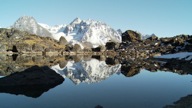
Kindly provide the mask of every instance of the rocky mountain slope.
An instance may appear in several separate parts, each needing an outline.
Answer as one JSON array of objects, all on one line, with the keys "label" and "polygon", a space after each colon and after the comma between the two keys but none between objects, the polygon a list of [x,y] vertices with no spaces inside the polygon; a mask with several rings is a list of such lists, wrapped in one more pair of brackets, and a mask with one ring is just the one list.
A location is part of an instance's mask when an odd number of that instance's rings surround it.
[{"label": "rocky mountain slope", "polygon": [[16,29],[5,29],[1,28],[0,31],[0,52],[3,53],[1,52],[5,53],[11,51],[11,52],[24,53],[30,53],[28,52],[34,53],[38,53],[38,52],[42,54],[42,52],[48,52],[53,51],[51,52],[57,51],[57,52],[66,50],[65,49],[65,46],[60,44],[59,42],[49,37],[43,37],[32,34],[30,34],[27,32],[20,31]]},{"label": "rocky mountain slope", "polygon": [[10,27],[21,31],[25,31],[31,34],[40,35],[38,36],[52,37],[52,34],[47,30],[37,23],[37,21],[32,17],[28,16],[25,16],[21,17]]}]

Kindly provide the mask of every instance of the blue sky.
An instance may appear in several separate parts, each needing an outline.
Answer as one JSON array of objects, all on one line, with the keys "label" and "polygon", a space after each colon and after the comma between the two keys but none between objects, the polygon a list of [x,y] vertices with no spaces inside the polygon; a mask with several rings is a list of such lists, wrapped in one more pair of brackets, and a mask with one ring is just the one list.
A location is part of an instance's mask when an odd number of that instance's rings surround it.
[{"label": "blue sky", "polygon": [[154,33],[159,36],[173,36],[179,34],[192,34],[192,0],[0,0],[1,4],[0,9],[1,16],[0,17],[0,27],[7,27],[11,25],[21,16],[27,15],[28,16],[33,16],[38,22],[45,23],[49,25],[63,24],[67,24],[77,17],[81,19],[92,19],[101,21],[106,23],[115,29],[120,29],[123,31],[130,29],[135,30],[144,34],[150,34]]}]

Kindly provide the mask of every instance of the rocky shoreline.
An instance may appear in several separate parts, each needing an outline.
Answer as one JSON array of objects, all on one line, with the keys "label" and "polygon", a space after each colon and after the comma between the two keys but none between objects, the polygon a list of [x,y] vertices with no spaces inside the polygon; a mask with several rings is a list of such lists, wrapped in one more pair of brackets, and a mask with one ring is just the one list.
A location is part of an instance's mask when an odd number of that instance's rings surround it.
[{"label": "rocky shoreline", "polygon": [[118,50],[122,55],[127,55],[131,57],[132,58],[148,58],[153,57],[159,55],[167,54],[171,54],[181,52],[191,52],[192,50],[192,36],[190,35],[180,35],[172,37],[162,38],[158,38],[158,37],[154,35],[146,39],[141,39],[141,35],[135,31],[129,30],[122,34],[122,42],[119,47]]}]

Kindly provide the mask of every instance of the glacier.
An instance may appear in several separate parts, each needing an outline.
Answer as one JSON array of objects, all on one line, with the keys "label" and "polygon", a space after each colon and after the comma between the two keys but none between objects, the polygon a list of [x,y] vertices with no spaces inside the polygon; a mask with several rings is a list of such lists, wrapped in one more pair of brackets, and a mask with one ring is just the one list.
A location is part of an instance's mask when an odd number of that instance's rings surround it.
[{"label": "glacier", "polygon": [[48,30],[50,33],[55,34],[61,32],[65,29],[66,25],[64,24],[52,26],[50,26],[46,24],[42,23],[38,23],[38,24]]}]

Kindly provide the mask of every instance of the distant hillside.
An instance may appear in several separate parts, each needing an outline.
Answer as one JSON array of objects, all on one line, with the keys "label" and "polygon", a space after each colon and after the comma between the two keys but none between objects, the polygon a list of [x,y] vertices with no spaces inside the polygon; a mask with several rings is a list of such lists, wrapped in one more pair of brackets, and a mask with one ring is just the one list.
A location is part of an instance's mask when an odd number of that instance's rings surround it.
[{"label": "distant hillside", "polygon": [[0,31],[0,52],[8,52],[6,51],[18,52],[22,53],[29,52],[35,52],[52,51],[60,51],[65,49],[65,47],[64,45],[60,45],[59,42],[49,37],[43,37],[32,34],[30,34],[27,32],[20,31],[15,29],[5,29],[1,28]]}]

